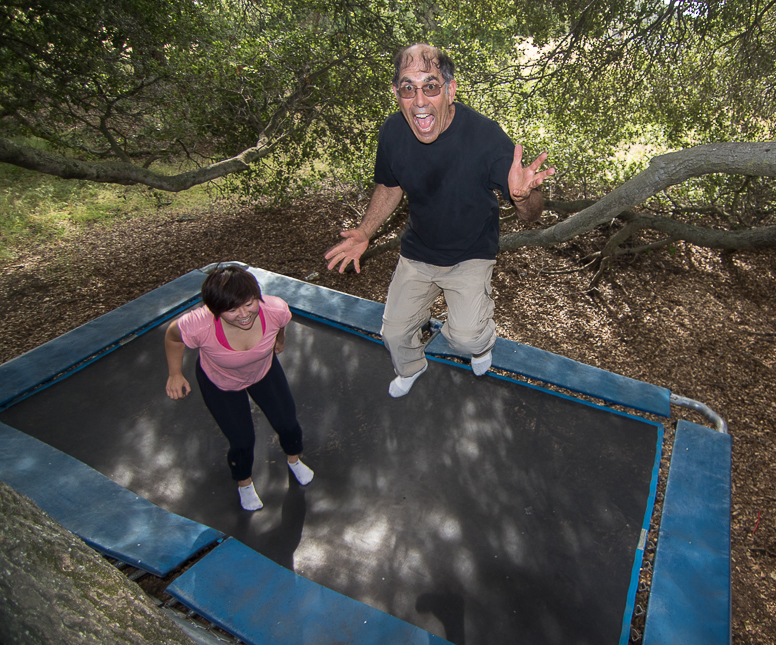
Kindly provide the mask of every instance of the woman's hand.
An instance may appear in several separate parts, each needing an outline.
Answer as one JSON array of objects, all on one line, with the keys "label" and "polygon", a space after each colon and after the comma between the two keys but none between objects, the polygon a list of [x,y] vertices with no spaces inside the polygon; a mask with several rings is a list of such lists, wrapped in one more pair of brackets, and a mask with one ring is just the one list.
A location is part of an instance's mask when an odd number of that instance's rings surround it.
[{"label": "woman's hand", "polygon": [[166,386],[167,395],[174,400],[180,399],[186,396],[192,389],[182,373],[184,352],[185,352],[185,345],[182,340],[182,336],[176,320],[171,322],[166,331],[165,336],[165,349],[168,366],[168,378]]},{"label": "woman's hand", "polygon": [[171,399],[175,400],[183,398],[188,395],[191,390],[190,385],[185,377],[181,374],[177,374],[175,375],[170,375],[167,380],[166,389],[167,394]]}]

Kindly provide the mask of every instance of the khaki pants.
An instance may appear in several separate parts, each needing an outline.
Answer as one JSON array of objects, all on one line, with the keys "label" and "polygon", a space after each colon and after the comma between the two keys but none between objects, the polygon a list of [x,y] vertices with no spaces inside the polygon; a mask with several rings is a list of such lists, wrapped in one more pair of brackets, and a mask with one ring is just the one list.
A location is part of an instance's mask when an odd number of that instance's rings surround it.
[{"label": "khaki pants", "polygon": [[485,353],[495,344],[496,335],[493,314],[495,306],[491,296],[491,278],[495,260],[469,260],[450,267],[440,267],[400,257],[389,288],[381,332],[384,343],[390,352],[396,374],[405,377],[412,376],[424,367],[426,361],[421,340],[421,328],[430,318],[431,306],[440,293],[444,293],[449,315],[441,331],[453,349],[464,355]]}]

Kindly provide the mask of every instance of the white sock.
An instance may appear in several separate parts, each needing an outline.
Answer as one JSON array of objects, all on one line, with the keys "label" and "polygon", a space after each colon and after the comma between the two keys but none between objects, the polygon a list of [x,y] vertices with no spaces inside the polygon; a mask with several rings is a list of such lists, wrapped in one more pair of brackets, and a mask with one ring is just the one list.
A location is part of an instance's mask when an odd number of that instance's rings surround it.
[{"label": "white sock", "polygon": [[300,484],[304,486],[310,483],[314,476],[314,471],[304,464],[301,460],[298,460],[294,463],[288,462],[288,465],[291,470]]},{"label": "white sock", "polygon": [[471,360],[471,366],[475,375],[479,376],[485,374],[490,368],[492,364],[492,351],[489,351],[488,353],[478,358],[472,357]]},{"label": "white sock", "polygon": [[254,487],[253,483],[252,483],[244,487],[238,487],[240,498],[242,508],[249,511],[254,511],[263,508],[263,504],[257,494]]},{"label": "white sock", "polygon": [[389,384],[389,393],[391,397],[398,398],[407,394],[418,377],[426,371],[428,364],[427,362],[423,368],[411,377],[404,377],[398,376]]}]

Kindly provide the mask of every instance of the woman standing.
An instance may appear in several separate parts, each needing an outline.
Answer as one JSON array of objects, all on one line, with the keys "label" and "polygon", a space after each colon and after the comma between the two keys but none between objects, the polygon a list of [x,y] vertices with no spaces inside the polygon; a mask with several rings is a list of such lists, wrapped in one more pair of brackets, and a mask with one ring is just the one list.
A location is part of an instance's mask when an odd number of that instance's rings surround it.
[{"label": "woman standing", "polygon": [[202,284],[202,298],[204,305],[173,321],[168,327],[165,337],[165,344],[169,373],[166,390],[171,399],[184,398],[192,389],[181,372],[185,347],[200,349],[195,374],[206,405],[229,442],[228,461],[233,479],[237,481],[241,504],[244,509],[254,511],[264,507],[252,482],[255,436],[248,395],[256,402],[277,434],[291,470],[301,485],[307,485],[313,479],[314,472],[298,459],[302,449],[302,430],[297,420],[295,403],[277,355],[284,350],[284,329],[292,317],[287,304],[280,298],[272,296],[263,297],[255,276],[240,267],[231,266],[215,269]]}]

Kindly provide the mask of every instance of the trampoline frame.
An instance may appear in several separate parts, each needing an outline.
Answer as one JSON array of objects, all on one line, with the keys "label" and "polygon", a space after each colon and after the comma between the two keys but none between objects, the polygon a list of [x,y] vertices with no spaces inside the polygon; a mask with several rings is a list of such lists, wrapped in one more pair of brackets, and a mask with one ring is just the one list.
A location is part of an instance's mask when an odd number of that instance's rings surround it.
[{"label": "trampoline frame", "polygon": [[[643,643],[722,644],[731,642],[730,507],[730,439],[725,422],[706,405],[671,393],[666,389],[624,377],[512,341],[499,339],[494,350],[493,367],[640,411],[669,418],[672,404],[694,409],[705,415],[717,430],[682,421],[678,425],[663,509]],[[180,314],[199,300],[199,288],[211,265],[182,277],[0,366],[0,411],[81,369],[139,335]],[[252,269],[266,293],[281,293],[293,312],[374,340],[381,327],[383,305],[259,269]],[[441,361],[458,358],[435,327],[426,352]],[[627,607],[621,643],[628,642],[630,619],[638,578],[636,566]],[[639,546],[639,562],[645,546],[643,538]]]}]

